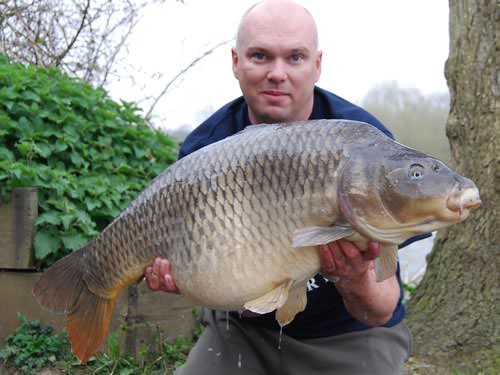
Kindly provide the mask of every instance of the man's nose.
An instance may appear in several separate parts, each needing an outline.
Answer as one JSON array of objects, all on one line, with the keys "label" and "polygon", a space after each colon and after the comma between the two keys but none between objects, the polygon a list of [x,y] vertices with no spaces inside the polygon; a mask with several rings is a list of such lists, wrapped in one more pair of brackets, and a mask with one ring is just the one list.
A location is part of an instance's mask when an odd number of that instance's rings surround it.
[{"label": "man's nose", "polygon": [[271,64],[271,66],[267,76],[268,79],[274,82],[281,82],[286,80],[287,78],[286,64],[282,61],[278,59]]}]

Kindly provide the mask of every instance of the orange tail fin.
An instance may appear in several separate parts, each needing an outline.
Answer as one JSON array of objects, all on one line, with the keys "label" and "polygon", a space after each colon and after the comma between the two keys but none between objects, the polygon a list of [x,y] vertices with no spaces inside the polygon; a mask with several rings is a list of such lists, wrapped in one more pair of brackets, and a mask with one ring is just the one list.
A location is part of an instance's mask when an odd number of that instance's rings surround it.
[{"label": "orange tail fin", "polygon": [[72,347],[73,352],[84,364],[99,349],[104,342],[108,333],[116,300],[118,298],[103,298],[98,296],[91,292],[88,288],[84,288],[81,292],[79,299],[73,311],[68,314],[67,329]]},{"label": "orange tail fin", "polygon": [[84,268],[82,264],[82,257],[85,247],[63,258],[57,262],[45,272],[34,286],[33,294],[41,305],[53,311],[67,314],[67,329],[70,339],[73,352],[82,362],[86,362],[99,348],[103,343],[107,335],[118,293],[112,293],[113,297],[105,298],[94,294],[88,287],[84,279]]}]

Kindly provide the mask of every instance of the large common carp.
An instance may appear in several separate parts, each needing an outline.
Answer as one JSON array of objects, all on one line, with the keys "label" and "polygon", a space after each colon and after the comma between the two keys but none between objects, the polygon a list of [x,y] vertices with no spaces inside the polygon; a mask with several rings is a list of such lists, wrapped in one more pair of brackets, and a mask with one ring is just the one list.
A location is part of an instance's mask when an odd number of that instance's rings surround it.
[{"label": "large common carp", "polygon": [[67,328],[74,352],[83,362],[89,359],[105,340],[116,300],[121,290],[141,279],[145,268],[158,256],[166,257],[171,261],[174,279],[181,293],[200,305],[223,310],[250,310],[261,314],[276,310],[276,318],[282,326],[288,323],[306,306],[306,282],[320,270],[318,246],[341,238],[350,239],[363,249],[368,238],[382,242],[383,250],[376,262],[377,280],[383,280],[395,273],[397,245],[415,235],[431,231],[466,219],[470,209],[480,205],[479,193],[473,182],[455,173],[438,160],[393,141],[373,126],[364,123],[342,120],[320,120],[297,123],[250,126],[242,132],[201,149],[178,161],[155,179],[98,237],[83,248],[63,258],[45,272],[35,286],[34,293],[39,302],[50,309],[67,314]]}]

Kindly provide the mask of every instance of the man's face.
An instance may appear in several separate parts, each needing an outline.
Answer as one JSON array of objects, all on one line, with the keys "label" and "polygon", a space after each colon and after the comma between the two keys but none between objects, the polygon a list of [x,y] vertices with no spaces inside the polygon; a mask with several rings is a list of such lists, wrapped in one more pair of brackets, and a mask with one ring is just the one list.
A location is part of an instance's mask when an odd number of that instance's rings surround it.
[{"label": "man's face", "polygon": [[244,97],[249,107],[249,115],[251,123],[295,121],[308,119],[312,110],[314,85],[320,77],[322,53],[317,50],[317,42],[314,23],[300,18],[304,18],[303,14],[295,14],[296,20],[290,19],[289,14],[288,18],[269,15],[263,15],[247,21],[240,31],[237,48],[232,50],[233,73],[238,80]]}]

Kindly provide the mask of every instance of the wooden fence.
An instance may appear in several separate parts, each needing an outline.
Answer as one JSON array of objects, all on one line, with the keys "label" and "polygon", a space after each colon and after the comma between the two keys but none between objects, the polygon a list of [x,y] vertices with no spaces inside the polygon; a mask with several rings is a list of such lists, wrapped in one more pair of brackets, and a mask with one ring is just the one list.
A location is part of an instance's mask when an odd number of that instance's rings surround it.
[{"label": "wooden fence", "polygon": [[[33,268],[33,241],[38,208],[36,189],[30,188],[18,188],[13,191],[10,202],[0,204],[0,302],[3,306],[0,310],[0,342],[13,333],[19,324],[17,317],[19,311],[31,320],[39,320],[43,323],[52,325],[57,329],[63,329],[65,322],[64,316],[52,313],[39,306],[32,294],[32,289],[40,274]],[[115,309],[111,330],[115,330],[121,327],[125,328],[121,341],[124,350],[133,355],[144,345],[153,346],[164,340],[170,340],[179,335],[189,335],[195,323],[195,318],[193,312],[196,307],[181,296],[159,292],[151,292],[144,282],[138,285],[131,286],[121,297]]]}]

